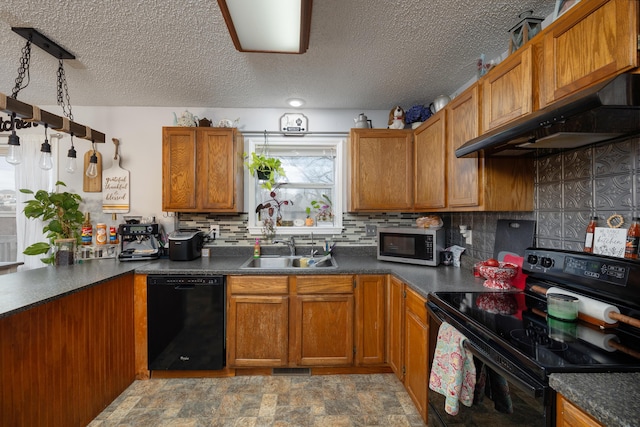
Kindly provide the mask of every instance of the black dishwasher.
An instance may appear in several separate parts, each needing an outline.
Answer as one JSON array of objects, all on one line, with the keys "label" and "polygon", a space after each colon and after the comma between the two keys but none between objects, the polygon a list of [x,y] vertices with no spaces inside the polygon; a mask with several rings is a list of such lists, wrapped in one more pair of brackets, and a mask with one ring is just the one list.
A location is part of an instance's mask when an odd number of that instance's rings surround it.
[{"label": "black dishwasher", "polygon": [[147,282],[148,339],[148,364],[150,370],[217,370],[225,367],[225,276],[148,275]]}]

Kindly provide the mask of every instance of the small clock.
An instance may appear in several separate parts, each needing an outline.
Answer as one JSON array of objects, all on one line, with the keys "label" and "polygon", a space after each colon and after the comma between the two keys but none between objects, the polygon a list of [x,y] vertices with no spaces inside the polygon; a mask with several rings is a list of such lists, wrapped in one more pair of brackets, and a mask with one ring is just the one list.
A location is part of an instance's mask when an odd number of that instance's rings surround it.
[{"label": "small clock", "polygon": [[306,116],[300,113],[285,113],[280,119],[280,131],[287,133],[303,133],[308,131],[308,120]]}]

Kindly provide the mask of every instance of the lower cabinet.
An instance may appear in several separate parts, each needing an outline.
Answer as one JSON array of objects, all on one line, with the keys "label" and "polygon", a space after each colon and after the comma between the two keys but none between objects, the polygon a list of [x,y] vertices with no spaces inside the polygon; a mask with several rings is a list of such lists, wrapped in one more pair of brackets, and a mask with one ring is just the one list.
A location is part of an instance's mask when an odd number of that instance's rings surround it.
[{"label": "lower cabinet", "polygon": [[360,366],[385,365],[385,342],[387,334],[385,330],[386,302],[386,275],[358,275],[356,279],[355,300],[356,308],[356,344],[355,365]]},{"label": "lower cabinet", "polygon": [[603,427],[603,425],[581,409],[569,401],[560,394],[557,394],[556,417],[556,427]]},{"label": "lower cabinet", "polygon": [[354,341],[354,314],[353,275],[306,275],[302,276],[229,276],[227,284],[227,366],[235,367],[349,366],[353,365]]},{"label": "lower cabinet", "polygon": [[233,367],[283,367],[288,365],[289,333],[289,285],[287,276],[229,276],[227,283],[227,365]]},{"label": "lower cabinet", "polygon": [[408,393],[425,423],[427,422],[428,400],[428,337],[429,333],[426,306],[426,299],[413,291],[401,281],[390,275],[387,297],[388,307],[388,314],[387,323],[389,335],[388,344],[388,363],[404,385]]}]

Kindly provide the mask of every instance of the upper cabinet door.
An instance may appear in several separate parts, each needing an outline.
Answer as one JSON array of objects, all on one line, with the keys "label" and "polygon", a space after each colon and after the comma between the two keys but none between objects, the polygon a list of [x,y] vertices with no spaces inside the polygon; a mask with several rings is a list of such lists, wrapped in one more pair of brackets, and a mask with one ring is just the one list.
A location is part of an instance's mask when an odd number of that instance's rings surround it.
[{"label": "upper cabinet door", "polygon": [[429,119],[415,131],[414,152],[415,189],[414,204],[414,210],[425,210],[442,208],[446,207],[446,194],[445,190],[447,173],[446,168],[445,123],[445,111],[441,110]]},{"label": "upper cabinet door", "polygon": [[[243,143],[236,141],[237,133],[234,128],[216,128],[206,129],[198,130],[198,148],[199,170],[198,179],[200,198],[200,207],[207,211],[236,211],[235,204],[239,195],[235,190],[238,185],[242,185],[242,164],[241,159]],[[237,171],[240,166],[240,180]]]},{"label": "upper cabinet door", "polygon": [[533,45],[528,45],[527,47],[519,49],[489,73],[481,82],[483,114],[482,129],[485,132],[518,118],[533,111]]},{"label": "upper cabinet door", "polygon": [[445,108],[447,125],[447,191],[448,207],[474,207],[479,205],[480,162],[478,157],[460,158],[455,157],[455,150],[468,141],[479,136],[479,102],[478,85],[474,85],[454,98]]},{"label": "upper cabinet door", "polygon": [[413,204],[413,161],[412,130],[358,129],[351,129],[349,162],[351,178],[349,200],[349,211],[411,211]]},{"label": "upper cabinet door", "polygon": [[163,211],[171,211],[190,210],[196,208],[196,128],[174,127],[172,128],[163,128],[162,156],[163,160],[162,188]]},{"label": "upper cabinet door", "polygon": [[638,62],[638,2],[627,0],[590,0],[581,2],[568,11],[549,28],[544,39],[544,81],[542,87],[541,108],[583,88],[614,76],[637,66]]}]

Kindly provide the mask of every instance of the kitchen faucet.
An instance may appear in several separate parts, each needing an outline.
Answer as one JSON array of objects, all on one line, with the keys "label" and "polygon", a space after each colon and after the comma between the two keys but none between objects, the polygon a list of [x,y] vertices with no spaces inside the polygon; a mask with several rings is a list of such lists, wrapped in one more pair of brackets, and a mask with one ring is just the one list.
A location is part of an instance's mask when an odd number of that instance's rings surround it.
[{"label": "kitchen faucet", "polygon": [[296,254],[295,240],[293,236],[292,236],[288,239],[279,239],[273,240],[273,243],[282,243],[287,245],[290,251],[290,256],[295,256]]}]

